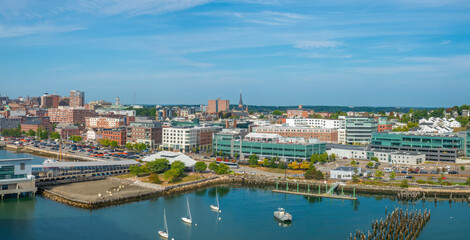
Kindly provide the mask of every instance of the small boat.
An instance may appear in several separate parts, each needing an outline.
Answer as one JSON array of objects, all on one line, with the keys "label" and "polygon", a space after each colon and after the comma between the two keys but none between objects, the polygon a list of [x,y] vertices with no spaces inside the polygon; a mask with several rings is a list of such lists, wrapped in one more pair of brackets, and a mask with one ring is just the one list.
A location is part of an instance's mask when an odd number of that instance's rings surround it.
[{"label": "small boat", "polygon": [[282,208],[278,208],[278,211],[274,211],[274,217],[279,220],[283,222],[288,221],[292,221],[292,215],[286,212],[285,209]]},{"label": "small boat", "polygon": [[187,217],[183,217],[182,220],[184,223],[191,224],[192,222],[191,212],[190,211],[189,200],[187,197]]},{"label": "small boat", "polygon": [[168,239],[169,234],[168,231],[166,218],[165,209],[164,210],[164,230],[162,231],[158,231],[158,235],[163,238]]},{"label": "small boat", "polygon": [[43,161],[43,165],[50,163],[57,163],[58,161],[54,159],[48,158]]},{"label": "small boat", "polygon": [[216,189],[216,204],[214,205],[210,205],[211,210],[218,212],[220,212],[219,205],[218,194]]}]

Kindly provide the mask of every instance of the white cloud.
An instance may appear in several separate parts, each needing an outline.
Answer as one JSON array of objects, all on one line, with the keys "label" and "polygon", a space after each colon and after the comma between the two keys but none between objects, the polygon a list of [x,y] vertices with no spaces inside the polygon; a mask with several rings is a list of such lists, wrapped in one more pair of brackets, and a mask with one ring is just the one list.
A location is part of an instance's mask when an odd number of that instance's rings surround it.
[{"label": "white cloud", "polygon": [[453,42],[449,40],[445,40],[441,42],[441,45],[447,45]]},{"label": "white cloud", "polygon": [[320,48],[335,48],[339,46],[343,46],[344,45],[342,42],[332,41],[301,41],[294,45],[295,48],[305,49]]},{"label": "white cloud", "polygon": [[0,25],[0,38],[16,37],[21,36],[35,34],[47,33],[62,32],[68,32],[82,30],[86,28],[79,26],[61,26],[47,25],[25,26],[11,26],[7,27]]}]

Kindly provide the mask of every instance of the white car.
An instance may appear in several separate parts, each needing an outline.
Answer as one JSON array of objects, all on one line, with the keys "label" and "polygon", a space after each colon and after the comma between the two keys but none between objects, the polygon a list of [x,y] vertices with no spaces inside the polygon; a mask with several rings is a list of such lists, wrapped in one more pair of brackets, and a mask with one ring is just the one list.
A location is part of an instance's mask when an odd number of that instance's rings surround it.
[{"label": "white car", "polygon": [[385,168],[384,171],[385,173],[389,173],[393,172],[393,169],[391,168]]}]

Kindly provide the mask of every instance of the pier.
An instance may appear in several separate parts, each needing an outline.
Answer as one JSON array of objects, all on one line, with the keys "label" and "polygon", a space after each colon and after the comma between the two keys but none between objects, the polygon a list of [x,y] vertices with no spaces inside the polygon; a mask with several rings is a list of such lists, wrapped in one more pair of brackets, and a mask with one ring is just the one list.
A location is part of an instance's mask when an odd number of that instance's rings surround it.
[{"label": "pier", "polygon": [[351,195],[345,195],[342,187],[341,190],[341,195],[335,194],[334,193],[335,190],[339,187],[340,183],[335,183],[330,186],[330,188],[328,188],[328,184],[325,184],[325,191],[323,194],[321,191],[322,187],[318,184],[318,192],[316,193],[312,192],[311,194],[310,189],[310,185],[307,186],[307,192],[303,192],[299,191],[299,185],[297,182],[297,186],[296,191],[289,191],[289,186],[287,182],[286,183],[286,190],[279,190],[279,184],[280,183],[276,182],[276,189],[271,191],[277,193],[289,194],[307,196],[315,197],[328,198],[336,199],[351,200],[357,200],[357,197],[355,195],[355,189],[353,189],[353,194]]}]

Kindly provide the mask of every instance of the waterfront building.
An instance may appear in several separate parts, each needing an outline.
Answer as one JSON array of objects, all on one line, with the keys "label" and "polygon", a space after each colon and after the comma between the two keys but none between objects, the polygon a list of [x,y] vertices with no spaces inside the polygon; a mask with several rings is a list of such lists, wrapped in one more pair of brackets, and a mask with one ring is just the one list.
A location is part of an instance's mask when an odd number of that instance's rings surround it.
[{"label": "waterfront building", "polygon": [[162,151],[155,153],[142,159],[143,162],[147,162],[154,161],[157,159],[166,159],[169,161],[169,165],[176,161],[180,161],[184,163],[185,167],[189,170],[193,170],[196,163],[196,161],[190,157],[180,152]]},{"label": "waterfront building", "polygon": [[330,177],[331,179],[346,180],[352,180],[353,175],[355,175],[359,176],[359,175],[361,172],[361,168],[351,167],[338,167],[338,168],[330,170]]},{"label": "waterfront building", "polygon": [[345,117],[346,140],[346,144],[367,144],[371,142],[372,133],[377,132],[378,124],[377,120],[372,117]]},{"label": "waterfront building", "polygon": [[271,126],[264,126],[262,127],[253,127],[251,131],[258,133],[269,133],[278,134],[284,137],[301,137],[305,139],[310,139],[312,138],[320,140],[321,142],[334,143],[338,143],[338,130],[329,128],[321,128],[299,127],[293,127]]},{"label": "waterfront building", "polygon": [[440,134],[430,134],[410,132],[403,133],[397,132],[391,132],[389,133],[373,133],[372,138],[371,147],[378,149],[392,150],[410,152],[414,152],[425,153],[427,161],[434,161],[455,162],[456,158],[465,155],[469,154],[464,150],[468,143],[464,137],[469,132]]},{"label": "waterfront building", "polygon": [[63,179],[75,177],[89,177],[106,175],[119,174],[124,174],[129,172],[129,167],[133,165],[138,165],[139,163],[134,160],[122,160],[118,161],[99,161],[77,162],[47,162],[40,165],[32,165],[32,173],[36,178],[39,181],[57,179]]},{"label": "waterfront building", "polygon": [[219,98],[216,100],[208,100],[208,105],[206,111],[209,114],[213,114],[221,112],[225,112],[229,110],[229,100],[222,100]]},{"label": "waterfront building", "polygon": [[321,128],[325,128],[340,129],[345,128],[345,120],[343,119],[326,119],[304,118],[289,118],[287,119],[286,120],[286,124],[291,127],[306,127]]},{"label": "waterfront building", "polygon": [[126,129],[124,128],[117,128],[115,129],[104,129],[102,132],[102,139],[107,139],[111,141],[116,141],[120,147],[126,144]]},{"label": "waterfront building", "polygon": [[163,133],[162,126],[161,122],[148,120],[146,121],[141,121],[131,122],[126,131],[127,133],[126,142],[130,143],[134,143],[136,142],[140,143],[144,143],[148,145],[153,149],[161,145],[162,143],[162,137]]},{"label": "waterfront building", "polygon": [[35,186],[35,179],[32,174],[32,170],[31,166],[32,160],[31,158],[20,158],[16,159],[0,159],[0,195],[2,199],[6,195],[13,195],[20,196],[21,194],[25,194],[34,195],[37,189]]},{"label": "waterfront building", "polygon": [[67,123],[74,124],[76,123],[85,124],[86,122],[85,118],[90,117],[94,117],[98,115],[94,110],[91,110],[83,108],[58,107],[60,108],[52,108],[48,109],[48,116],[50,117],[50,121],[53,123]]},{"label": "waterfront building", "polygon": [[163,127],[162,147],[167,150],[174,150],[178,151],[187,152],[191,151],[195,148],[204,147],[208,146],[212,143],[212,139],[213,133],[220,131],[223,127],[213,126],[177,126],[164,128]]},{"label": "waterfront building", "polygon": [[243,133],[239,133],[227,131],[222,131],[222,132],[215,134],[212,142],[214,152],[221,152],[225,155],[232,157],[239,156],[241,160],[248,159],[250,155],[255,154],[261,159],[266,158],[272,158],[277,157],[281,160],[286,161],[310,160],[311,155],[316,154],[323,154],[326,150],[326,144],[314,139],[305,140],[304,138],[291,138],[283,137],[277,134],[255,133],[250,133],[243,137]]},{"label": "waterfront building", "polygon": [[72,90],[70,93],[70,107],[83,107],[85,104],[85,93],[77,90]]}]

